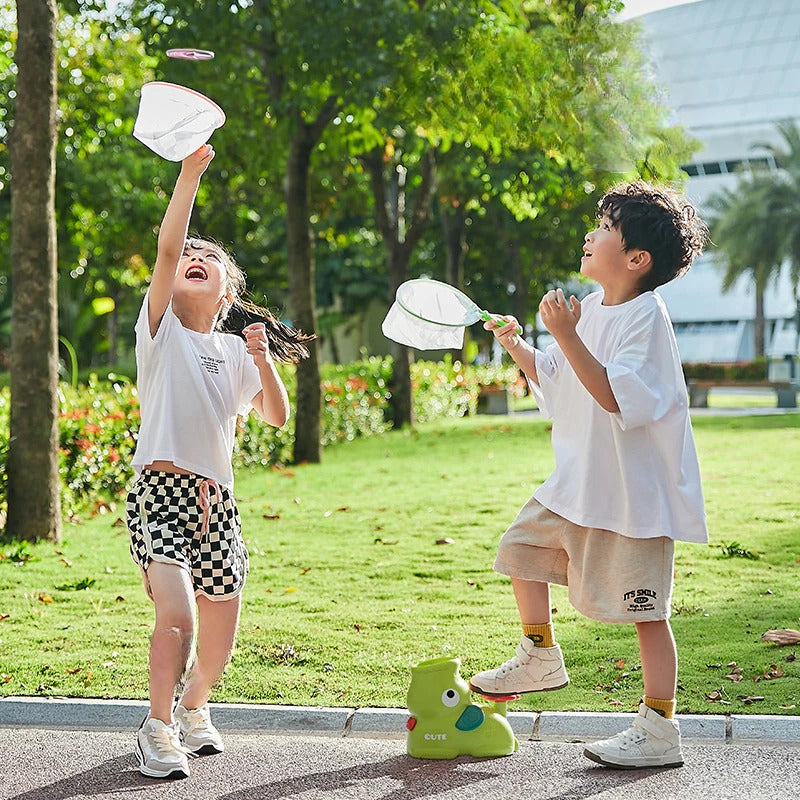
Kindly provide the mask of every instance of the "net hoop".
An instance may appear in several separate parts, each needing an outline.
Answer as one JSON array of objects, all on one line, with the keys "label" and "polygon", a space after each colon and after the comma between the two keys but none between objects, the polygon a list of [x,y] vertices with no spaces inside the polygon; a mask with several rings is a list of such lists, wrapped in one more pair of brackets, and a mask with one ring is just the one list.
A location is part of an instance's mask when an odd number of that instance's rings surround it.
[{"label": "net hoop", "polygon": [[[469,326],[480,319],[480,309],[468,296],[458,289],[446,283],[432,279],[420,278],[407,281],[400,285],[397,290],[395,299],[400,308],[406,313],[425,323],[454,328],[461,328]],[[429,285],[440,287],[461,301],[465,309],[473,311],[475,317],[471,322],[463,321],[453,323],[430,319],[422,316],[411,309],[403,302],[402,293],[404,287],[408,288],[414,285]]]}]

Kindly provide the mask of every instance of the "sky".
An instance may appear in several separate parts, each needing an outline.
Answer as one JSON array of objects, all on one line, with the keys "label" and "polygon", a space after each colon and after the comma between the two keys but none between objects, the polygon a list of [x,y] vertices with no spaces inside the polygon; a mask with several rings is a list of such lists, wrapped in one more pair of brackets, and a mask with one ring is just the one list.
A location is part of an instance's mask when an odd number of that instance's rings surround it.
[{"label": "sky", "polygon": [[688,2],[696,2],[699,0],[625,0],[625,7],[618,18],[620,21],[632,18],[640,15],[672,6],[684,4]]}]

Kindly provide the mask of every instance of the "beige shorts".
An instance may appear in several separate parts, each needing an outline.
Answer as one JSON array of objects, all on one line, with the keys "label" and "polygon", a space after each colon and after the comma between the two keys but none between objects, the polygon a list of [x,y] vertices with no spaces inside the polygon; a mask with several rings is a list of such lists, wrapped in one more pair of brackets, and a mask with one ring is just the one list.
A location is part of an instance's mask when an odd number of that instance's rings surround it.
[{"label": "beige shorts", "polygon": [[668,619],[670,615],[674,562],[674,541],[667,537],[645,539],[628,537],[606,530],[581,527],[552,512],[531,497],[501,539],[494,567],[496,571],[514,578],[567,585],[570,602],[579,612],[595,620],[614,623],[630,623]]}]

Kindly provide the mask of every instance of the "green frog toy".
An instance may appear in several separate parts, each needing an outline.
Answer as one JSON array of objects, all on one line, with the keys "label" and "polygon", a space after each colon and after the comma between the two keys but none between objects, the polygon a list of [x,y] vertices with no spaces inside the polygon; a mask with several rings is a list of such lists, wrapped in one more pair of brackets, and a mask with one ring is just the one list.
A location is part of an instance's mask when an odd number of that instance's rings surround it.
[{"label": "green frog toy", "polygon": [[460,660],[456,658],[438,658],[421,662],[412,668],[412,678],[407,697],[407,704],[411,715],[407,723],[407,752],[412,757],[430,759],[451,759],[461,755],[477,757],[493,757],[511,755],[520,747],[506,717],[506,702],[519,696],[510,696],[499,700],[491,698],[495,708],[483,708],[472,703],[470,690],[466,681],[459,674]]}]

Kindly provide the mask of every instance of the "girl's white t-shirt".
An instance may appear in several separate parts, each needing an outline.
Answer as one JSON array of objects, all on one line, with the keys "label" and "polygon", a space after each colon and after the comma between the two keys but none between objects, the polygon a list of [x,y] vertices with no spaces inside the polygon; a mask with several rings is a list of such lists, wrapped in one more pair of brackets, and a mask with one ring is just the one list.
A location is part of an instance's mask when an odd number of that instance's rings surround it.
[{"label": "girl's white t-shirt", "polygon": [[138,392],[141,412],[141,425],[132,465],[137,475],[146,464],[159,460],[171,461],[178,466],[232,488],[233,476],[231,461],[237,417],[249,413],[253,399],[261,389],[259,373],[241,338],[233,334],[216,332],[203,334],[184,327],[169,304],[154,337],[150,336],[146,295],[135,329]]},{"label": "girl's white t-shirt", "polygon": [[543,415],[553,420],[552,441],[556,468],[534,495],[545,507],[580,526],[610,530],[632,538],[666,537],[691,542],[708,542],[708,536],[698,462],[688,410],[687,391],[673,329],[663,299],[649,291],[624,304],[604,306],[602,291],[588,295],[582,302],[577,332],[591,353],[604,366],[620,412],[610,413],[600,406],[581,383],[557,344],[535,353],[539,386],[529,381]]}]

